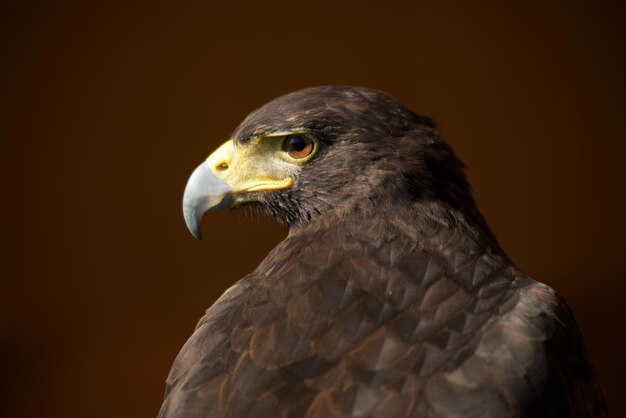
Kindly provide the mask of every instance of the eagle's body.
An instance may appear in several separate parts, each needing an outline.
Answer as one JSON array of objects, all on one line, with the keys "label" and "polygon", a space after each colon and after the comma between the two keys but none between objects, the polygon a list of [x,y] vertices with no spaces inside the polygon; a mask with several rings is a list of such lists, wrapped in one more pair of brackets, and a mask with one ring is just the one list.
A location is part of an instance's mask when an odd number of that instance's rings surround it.
[{"label": "eagle's body", "polygon": [[[569,309],[552,289],[523,275],[505,256],[474,205],[458,160],[425,118],[403,114],[396,133],[392,120],[385,136],[359,131],[350,144],[350,126],[343,126],[342,143],[324,150],[310,162],[310,173],[326,173],[325,178],[301,171],[293,188],[258,200],[262,208],[290,225],[289,236],[270,253],[257,269],[233,286],[209,309],[176,360],[168,380],[166,398],[160,418],[257,417],[603,417],[606,413],[602,393],[595,383],[582,339]],[[280,101],[278,110],[270,104],[253,114],[234,135],[242,144],[260,126],[274,126],[263,112],[282,120],[279,110],[290,107]],[[328,100],[347,92],[378,100],[389,98],[369,89],[327,88],[321,107],[328,107]],[[353,111],[367,112],[361,99],[351,104]],[[352,159],[350,179],[340,159]],[[307,101],[304,109],[314,113],[317,108]],[[351,155],[341,148],[358,144]]]}]

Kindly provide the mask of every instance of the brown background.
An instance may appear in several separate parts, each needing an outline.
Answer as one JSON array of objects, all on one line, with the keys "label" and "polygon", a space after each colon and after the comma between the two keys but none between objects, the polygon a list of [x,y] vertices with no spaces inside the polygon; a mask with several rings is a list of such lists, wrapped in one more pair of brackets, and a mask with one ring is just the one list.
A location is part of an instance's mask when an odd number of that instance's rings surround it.
[{"label": "brown background", "polygon": [[306,86],[334,83],[365,85],[388,91],[414,109],[434,117],[465,163],[480,207],[509,254],[525,272],[561,291],[575,311],[602,379],[614,416],[626,415],[620,396],[626,371],[624,251],[626,103],[626,12],[622,1],[492,2],[500,5],[423,1],[372,6],[361,2],[347,3],[221,4],[155,1],[112,6],[76,4],[11,2],[0,7],[2,59],[0,184],[2,193],[1,302],[2,416],[13,417],[154,417],[158,411],[169,366],[203,312],[225,288],[251,270],[285,233],[272,221],[244,219],[234,213],[218,214],[204,221],[205,240],[197,243],[186,230],[181,215],[181,194],[191,170],[232,131],[249,111],[278,95]]}]

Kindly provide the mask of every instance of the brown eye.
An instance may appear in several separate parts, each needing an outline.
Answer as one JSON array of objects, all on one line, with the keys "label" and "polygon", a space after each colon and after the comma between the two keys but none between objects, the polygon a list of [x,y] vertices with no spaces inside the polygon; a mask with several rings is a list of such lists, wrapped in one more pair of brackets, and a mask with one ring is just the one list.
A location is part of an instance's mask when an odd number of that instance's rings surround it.
[{"label": "brown eye", "polygon": [[308,156],[313,152],[314,148],[314,142],[309,138],[305,136],[301,135],[295,135],[287,137],[284,143],[284,151],[288,153],[291,158],[298,159],[302,159]]}]

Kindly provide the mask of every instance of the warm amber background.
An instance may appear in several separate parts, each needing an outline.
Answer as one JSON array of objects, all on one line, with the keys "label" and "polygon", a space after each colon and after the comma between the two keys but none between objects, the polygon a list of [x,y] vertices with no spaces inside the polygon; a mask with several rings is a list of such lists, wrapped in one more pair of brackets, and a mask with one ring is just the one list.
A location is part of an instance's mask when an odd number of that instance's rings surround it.
[{"label": "warm amber background", "polygon": [[2,198],[1,303],[2,417],[154,417],[159,409],[168,368],[205,308],[229,285],[251,270],[285,233],[272,222],[242,219],[230,212],[204,220],[205,241],[195,242],[184,226],[180,210],[183,187],[193,168],[226,137],[249,111],[275,96],[306,86],[333,83],[365,85],[386,90],[416,110],[433,116],[465,162],[480,206],[508,253],[526,272],[558,289],[574,308],[603,381],[614,416],[626,415],[622,400],[626,350],[625,327],[626,296],[624,251],[626,104],[626,15],[623,1],[495,2],[491,5],[462,1],[451,4],[433,0],[406,5],[327,2],[268,4],[264,3],[148,2],[112,6],[109,2],[42,3],[6,2],[1,6],[0,177]]}]

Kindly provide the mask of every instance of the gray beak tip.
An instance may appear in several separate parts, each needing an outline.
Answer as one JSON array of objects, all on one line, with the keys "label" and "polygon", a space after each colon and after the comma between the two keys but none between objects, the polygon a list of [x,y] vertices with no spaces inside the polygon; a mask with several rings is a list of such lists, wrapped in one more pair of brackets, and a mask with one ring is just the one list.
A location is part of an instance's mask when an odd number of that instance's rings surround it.
[{"label": "gray beak tip", "polygon": [[196,214],[196,208],[194,202],[187,202],[186,196],[183,200],[183,214],[186,225],[188,229],[195,238],[199,240],[201,239],[201,221],[202,215],[198,216]]},{"label": "gray beak tip", "polygon": [[200,228],[198,228],[194,230],[190,230],[190,231],[194,237],[195,238],[198,240],[200,240],[202,239],[201,232]]}]

